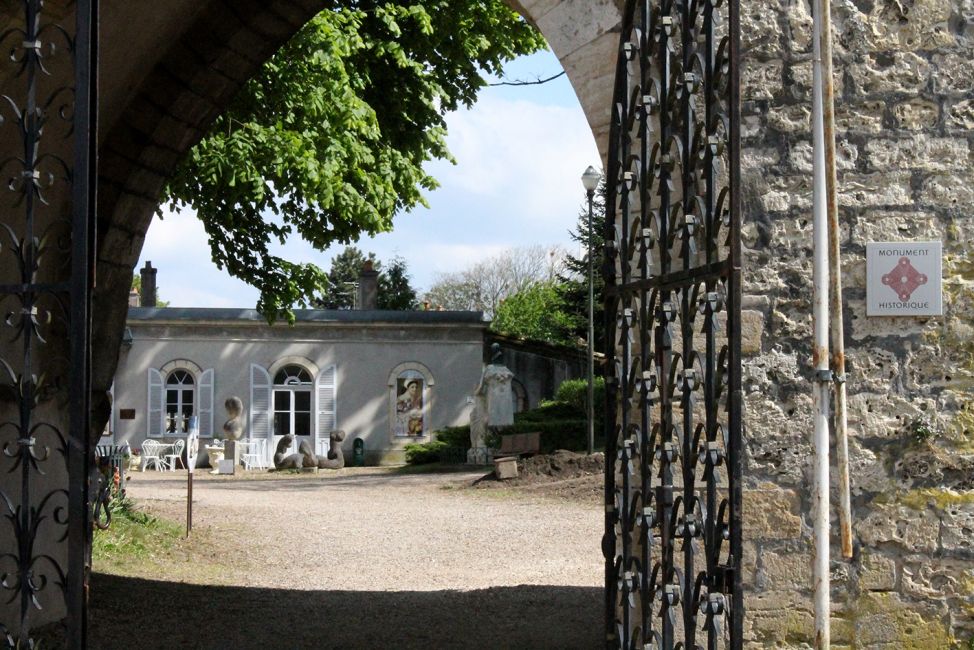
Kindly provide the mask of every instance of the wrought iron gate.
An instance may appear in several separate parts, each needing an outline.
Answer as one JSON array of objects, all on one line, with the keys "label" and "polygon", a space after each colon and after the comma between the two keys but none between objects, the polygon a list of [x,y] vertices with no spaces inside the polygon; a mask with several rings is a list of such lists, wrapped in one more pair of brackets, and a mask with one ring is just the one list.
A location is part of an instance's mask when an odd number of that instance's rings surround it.
[{"label": "wrought iron gate", "polygon": [[738,648],[742,647],[741,526],[740,258],[738,0],[631,0],[627,3],[619,52],[609,159],[606,233],[606,323],[611,375],[607,380],[605,558],[607,648]]},{"label": "wrought iron gate", "polygon": [[86,599],[91,533],[88,474],[92,464],[89,437],[90,300],[93,275],[96,121],[96,50],[97,0],[28,0],[8,3],[2,14],[6,27],[0,34],[0,88],[0,142],[4,150],[0,158],[0,302],[6,334],[0,338],[0,614],[0,646],[34,648],[38,628],[63,617],[66,629],[52,636],[66,638],[69,647],[84,648],[87,629]]}]

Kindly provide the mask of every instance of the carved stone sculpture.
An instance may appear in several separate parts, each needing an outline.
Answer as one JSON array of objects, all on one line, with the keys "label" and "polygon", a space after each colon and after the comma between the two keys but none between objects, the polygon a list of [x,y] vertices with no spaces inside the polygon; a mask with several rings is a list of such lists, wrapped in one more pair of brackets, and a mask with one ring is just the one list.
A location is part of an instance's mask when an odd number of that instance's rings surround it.
[{"label": "carved stone sculpture", "polygon": [[225,406],[228,418],[223,426],[223,431],[227,440],[240,440],[243,435],[243,417],[242,419],[243,405],[242,401],[239,397],[231,396],[225,402]]},{"label": "carved stone sculpture", "polygon": [[279,442],[274,457],[275,468],[280,470],[285,469],[317,468],[322,469],[340,469],[345,466],[341,445],[346,436],[345,430],[333,430],[330,435],[331,444],[327,457],[317,457],[310,442],[303,440],[299,443],[298,452],[288,455],[287,451],[295,438],[291,435],[284,435]]},{"label": "carved stone sculpture", "polygon": [[343,468],[345,464],[341,445],[347,435],[344,430],[333,430],[330,435],[330,446],[326,457],[318,457],[316,466],[320,469],[339,469]]},{"label": "carved stone sculpture", "polygon": [[284,469],[299,469],[305,466],[305,455],[300,452],[287,455],[287,451],[295,438],[291,435],[285,435],[280,440],[273,458],[274,462],[275,468],[279,470]]}]

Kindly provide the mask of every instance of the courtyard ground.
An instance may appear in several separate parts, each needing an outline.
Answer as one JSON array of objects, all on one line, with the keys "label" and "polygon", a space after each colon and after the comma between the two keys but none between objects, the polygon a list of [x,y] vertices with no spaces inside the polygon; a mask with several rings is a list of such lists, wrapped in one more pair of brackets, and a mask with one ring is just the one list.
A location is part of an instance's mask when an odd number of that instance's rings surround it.
[{"label": "courtyard ground", "polygon": [[[553,473],[549,464],[518,481],[504,484],[482,479],[483,472],[422,473],[408,474],[372,469],[348,469],[316,475],[268,475],[230,478],[196,474],[193,535],[146,557],[96,561],[92,584],[91,647],[96,648],[442,648],[597,648],[602,637],[601,476],[591,463],[557,463]],[[128,495],[152,513],[170,521],[185,522],[186,474],[136,473],[128,484]]]}]

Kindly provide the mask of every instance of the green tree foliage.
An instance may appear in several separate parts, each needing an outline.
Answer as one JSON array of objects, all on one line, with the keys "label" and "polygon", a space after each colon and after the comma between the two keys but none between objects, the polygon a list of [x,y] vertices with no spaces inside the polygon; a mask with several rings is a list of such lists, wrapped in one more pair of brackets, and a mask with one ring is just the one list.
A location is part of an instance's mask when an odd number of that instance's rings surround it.
[{"label": "green tree foliage", "polygon": [[312,303],[316,308],[327,309],[350,309],[354,308],[359,278],[363,267],[367,261],[371,262],[374,270],[378,271],[377,309],[412,310],[417,308],[416,291],[411,285],[406,261],[400,257],[394,257],[386,269],[371,251],[366,254],[354,246],[349,246],[332,259],[325,290]]},{"label": "green tree foliage", "polygon": [[411,285],[406,263],[403,258],[395,256],[386,269],[381,270],[378,280],[377,308],[387,310],[415,310],[418,306],[416,292]]},{"label": "green tree foliage", "polygon": [[359,277],[364,265],[367,260],[373,262],[373,266],[377,271],[379,265],[373,253],[366,255],[355,246],[348,246],[339,254],[332,259],[330,269],[327,275],[327,286],[318,299],[313,302],[317,308],[328,309],[352,309],[354,305]]},{"label": "green tree foliage", "polygon": [[333,0],[323,3],[323,10],[278,52],[242,90],[176,172],[167,190],[172,204],[189,204],[196,210],[209,237],[213,262],[261,291],[257,307],[270,319],[290,315],[292,304],[308,304],[326,285],[329,277],[314,264],[296,264],[270,253],[269,246],[297,234],[320,250],[336,243],[348,243],[362,235],[391,230],[393,215],[425,203],[421,193],[437,185],[421,166],[430,159],[447,158],[445,114],[473,103],[483,83],[482,72],[499,73],[503,62],[544,47],[542,36],[500,0],[416,0],[412,3],[366,0],[350,3]]},{"label": "green tree foliage", "polygon": [[588,308],[588,250],[594,251],[593,261],[594,325],[594,346],[596,351],[605,351],[603,291],[604,235],[606,185],[603,179],[594,197],[593,206],[592,231],[590,236],[589,229],[587,196],[580,210],[576,229],[569,232],[571,237],[585,253],[578,257],[567,255],[563,263],[564,272],[559,275],[559,292],[564,302],[565,310],[572,319],[572,333],[574,338],[584,342],[587,338]]},{"label": "green tree foliage", "polygon": [[573,339],[573,320],[564,310],[565,306],[557,285],[552,282],[538,282],[523,290],[506,298],[498,307],[490,328],[499,333],[532,340],[571,345],[575,343]]}]

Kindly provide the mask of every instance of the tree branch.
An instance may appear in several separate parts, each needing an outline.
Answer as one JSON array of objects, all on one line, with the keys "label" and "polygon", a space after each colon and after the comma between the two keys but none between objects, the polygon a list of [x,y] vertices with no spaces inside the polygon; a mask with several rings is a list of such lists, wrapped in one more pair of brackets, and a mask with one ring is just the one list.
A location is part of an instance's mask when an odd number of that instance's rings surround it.
[{"label": "tree branch", "polygon": [[533,81],[515,80],[517,81],[505,81],[490,83],[486,85],[493,87],[498,86],[518,86],[541,85],[556,79],[566,74],[565,70],[555,75],[545,79],[537,79]]}]

